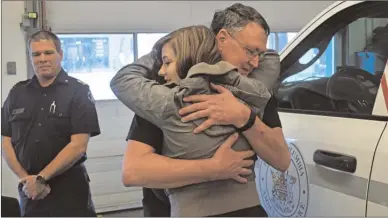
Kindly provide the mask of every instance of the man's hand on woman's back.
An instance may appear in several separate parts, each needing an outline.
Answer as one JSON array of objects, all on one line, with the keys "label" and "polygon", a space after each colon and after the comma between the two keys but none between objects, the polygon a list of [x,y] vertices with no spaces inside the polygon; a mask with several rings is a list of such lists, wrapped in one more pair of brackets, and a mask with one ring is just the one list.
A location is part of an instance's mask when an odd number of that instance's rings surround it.
[{"label": "man's hand on woman's back", "polygon": [[215,154],[211,159],[214,163],[214,167],[216,168],[216,174],[212,180],[233,179],[241,183],[246,183],[247,179],[241,176],[246,176],[252,174],[252,170],[248,168],[255,162],[252,160],[247,160],[247,158],[251,157],[256,154],[253,150],[243,151],[236,151],[232,149],[233,144],[234,144],[238,137],[237,132],[231,136],[220,146]]},{"label": "man's hand on woman's back", "polygon": [[[218,149],[214,156],[210,159],[190,160],[172,159],[155,153],[155,149],[151,146],[138,141],[129,140],[127,148],[124,156],[122,180],[123,184],[127,186],[140,186],[150,188],[175,188],[187,185],[210,181],[229,179],[233,179],[241,183],[247,183],[246,179],[241,176],[245,175],[249,175],[253,172],[247,168],[255,162],[246,159],[256,154],[252,151],[235,151],[231,148],[239,136],[237,134],[229,137]],[[151,132],[148,132],[148,137]]]}]

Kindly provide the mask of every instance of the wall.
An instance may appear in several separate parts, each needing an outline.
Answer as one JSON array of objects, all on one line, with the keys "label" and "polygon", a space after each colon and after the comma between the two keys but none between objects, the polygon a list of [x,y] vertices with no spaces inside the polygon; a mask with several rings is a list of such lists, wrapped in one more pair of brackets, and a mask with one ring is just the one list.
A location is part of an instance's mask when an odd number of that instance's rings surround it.
[{"label": "wall", "polygon": [[[18,81],[27,79],[27,68],[25,46],[24,33],[20,27],[20,23],[22,20],[22,15],[24,12],[24,1],[4,1],[2,4],[2,58],[2,104],[7,96],[9,91],[13,86]],[[17,65],[17,75],[6,75],[6,61],[16,61]]]},{"label": "wall", "polygon": [[142,197],[141,190],[137,187],[125,188],[121,182],[121,169],[123,153],[126,147],[126,143],[125,139],[134,115],[130,110],[114,99],[113,101],[97,101],[96,105],[101,131],[101,135],[91,139],[88,146],[88,159],[85,163],[90,177],[93,200],[97,211],[109,211],[137,207],[141,206],[141,201]]},{"label": "wall", "polygon": [[[2,105],[5,100],[10,90],[18,81],[27,79],[27,69],[24,34],[21,30],[19,24],[22,20],[22,15],[24,12],[24,1],[2,1],[1,16],[1,54],[2,66],[1,71],[2,75],[1,79]],[[18,179],[9,169],[9,168],[2,158],[2,195],[17,197],[17,185]],[[17,75],[6,75],[6,61],[16,61]]]},{"label": "wall", "polygon": [[[137,31],[152,32],[163,32],[170,31],[183,26],[195,24],[209,24],[216,10],[222,9],[238,1],[48,1],[47,5],[48,9],[49,22],[54,30],[64,32],[94,32],[108,31],[119,32]],[[290,32],[297,31],[320,12],[334,1],[239,1],[242,3],[256,8],[266,19],[273,31],[286,31]],[[68,18],[72,15],[72,19]]]}]

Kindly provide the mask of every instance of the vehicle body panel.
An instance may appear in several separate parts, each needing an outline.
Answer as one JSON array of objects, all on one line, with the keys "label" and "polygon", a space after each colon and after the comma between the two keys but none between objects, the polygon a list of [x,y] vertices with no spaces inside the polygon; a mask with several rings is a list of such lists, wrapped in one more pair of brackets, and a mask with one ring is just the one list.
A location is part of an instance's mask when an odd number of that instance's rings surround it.
[{"label": "vehicle body panel", "polygon": [[[382,78],[382,82],[378,88],[375,101],[371,108],[370,114],[356,114],[325,111],[315,111],[279,108],[279,115],[282,123],[283,131],[288,143],[292,159],[289,169],[284,174],[277,171],[260,159],[256,162],[257,184],[262,205],[270,216],[370,216],[374,215],[388,216],[388,155],[388,134],[386,129],[388,118],[388,101],[386,95],[388,89],[384,80],[387,73]],[[328,20],[340,13],[345,13],[349,8],[362,7],[369,8],[365,1],[340,1],[331,5],[305,26],[298,34],[283,50],[280,55],[282,63],[285,58],[295,55],[295,50],[309,38],[319,28],[323,29],[322,25]],[[335,169],[319,161],[319,157],[346,165],[347,167]],[[287,75],[281,72],[281,82],[292,75]],[[339,70],[333,70],[333,75]],[[353,165],[355,166],[353,172],[351,169]]]}]

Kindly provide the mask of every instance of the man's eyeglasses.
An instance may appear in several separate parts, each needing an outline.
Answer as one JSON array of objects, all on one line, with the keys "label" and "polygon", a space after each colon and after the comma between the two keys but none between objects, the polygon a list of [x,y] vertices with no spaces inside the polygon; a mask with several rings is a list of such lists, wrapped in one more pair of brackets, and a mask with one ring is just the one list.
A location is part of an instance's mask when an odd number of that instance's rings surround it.
[{"label": "man's eyeglasses", "polygon": [[245,44],[241,42],[237,39],[235,37],[232,33],[228,32],[228,33],[239,45],[242,49],[244,49],[248,58],[251,59],[255,58],[257,56],[260,60],[264,54],[264,52],[259,50],[254,50],[250,48]]}]

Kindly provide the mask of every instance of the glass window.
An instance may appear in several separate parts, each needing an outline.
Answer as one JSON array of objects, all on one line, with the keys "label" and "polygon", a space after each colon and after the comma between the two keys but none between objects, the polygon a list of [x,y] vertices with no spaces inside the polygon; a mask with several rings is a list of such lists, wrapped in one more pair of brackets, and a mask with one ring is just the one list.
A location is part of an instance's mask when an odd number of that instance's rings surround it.
[{"label": "glass window", "polygon": [[277,33],[277,41],[278,41],[276,49],[278,52],[282,51],[285,46],[297,35],[297,32],[281,32]]},{"label": "glass window", "polygon": [[277,47],[276,42],[277,44],[276,35],[278,33],[270,33],[269,37],[268,35],[267,44],[267,49],[272,49],[277,51]]},{"label": "glass window", "polygon": [[[319,49],[316,48],[312,48],[305,53],[298,61],[298,64],[305,65],[309,64],[310,66],[298,73],[285,79],[284,82],[293,82],[307,80],[320,78],[325,77],[330,77],[335,72],[334,65],[334,61],[335,61],[333,52],[334,50],[334,37],[330,42],[325,50],[322,54],[319,54]],[[321,56],[311,64],[308,63],[318,56],[319,55]]]},{"label": "glass window", "polygon": [[116,98],[110,88],[110,81],[120,68],[134,61],[133,34],[58,34],[62,44],[63,56],[62,67],[69,75],[78,79],[88,84],[95,99],[97,100],[116,99]]},{"label": "glass window", "polygon": [[151,52],[152,48],[157,41],[158,40],[164,36],[168,34],[169,33],[141,33],[137,34],[137,43],[138,57],[141,57]]},{"label": "glass window", "polygon": [[[387,2],[366,2],[355,6],[328,20],[314,31],[281,62],[284,67],[282,82],[277,92],[280,108],[316,111],[325,111],[345,113],[366,114],[371,115],[382,75],[388,56],[388,11],[384,10],[387,6]],[[347,23],[337,21],[347,18]]]}]

